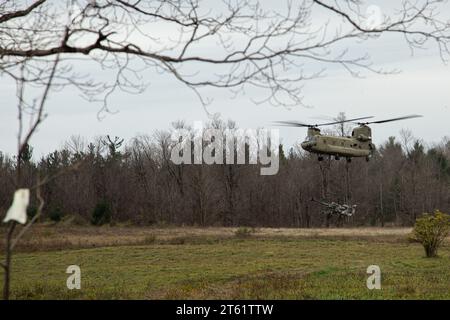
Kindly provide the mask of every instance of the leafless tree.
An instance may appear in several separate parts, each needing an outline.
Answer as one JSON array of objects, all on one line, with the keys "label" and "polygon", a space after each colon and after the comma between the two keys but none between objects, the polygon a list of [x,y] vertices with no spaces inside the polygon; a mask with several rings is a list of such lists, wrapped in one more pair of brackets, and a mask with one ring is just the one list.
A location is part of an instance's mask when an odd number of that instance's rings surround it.
[{"label": "leafless tree", "polygon": [[[17,79],[18,97],[18,114],[19,130],[17,140],[18,142],[17,147],[16,174],[15,185],[16,189],[25,187],[22,174],[23,156],[29,145],[30,139],[45,116],[44,112],[44,108],[59,61],[59,55],[57,55],[51,69],[41,97],[34,105],[25,106],[24,93],[26,82],[21,79]],[[5,261],[1,264],[4,270],[4,280],[3,297],[6,301],[9,299],[11,264],[12,252],[16,243],[23,235],[26,231],[41,214],[44,203],[40,193],[41,180],[38,180],[38,184],[34,187],[36,190],[36,195],[39,202],[38,211],[31,221],[25,226],[13,241],[13,237],[17,222],[13,221],[8,222],[8,228],[5,245]],[[24,128],[24,112],[28,109],[31,118],[29,128]],[[25,68],[21,67],[22,76]]]},{"label": "leafless tree", "polygon": [[[443,60],[447,60],[450,25],[445,14],[445,2],[437,0],[403,1],[398,11],[389,10],[376,24],[370,23],[364,11],[366,4],[360,1],[332,1],[300,0],[263,4],[255,0],[216,1],[184,0],[163,1],[109,0],[25,0],[21,1],[0,1],[0,75],[16,83],[19,126],[17,154],[16,187],[31,187],[23,185],[21,159],[29,141],[46,116],[44,105],[51,90],[72,86],[77,87],[87,100],[101,102],[101,111],[108,111],[108,98],[118,89],[133,93],[142,93],[148,84],[144,80],[143,73],[149,71],[168,74],[194,91],[205,106],[210,100],[201,89],[206,87],[227,88],[237,95],[253,87],[267,94],[254,102],[270,102],[277,105],[303,105],[302,87],[306,81],[323,75],[328,65],[339,65],[354,76],[361,76],[363,71],[385,73],[396,71],[379,69],[372,65],[369,55],[356,56],[347,45],[350,40],[365,41],[378,38],[385,34],[392,34],[402,38],[411,49],[422,48],[431,42],[437,47]],[[11,239],[16,225],[12,222],[7,232],[4,295],[8,299],[11,255]],[[115,75],[111,81],[103,81],[88,73],[84,74],[79,71],[80,60],[101,70],[113,70]],[[23,128],[24,120],[29,115],[31,126]],[[309,67],[314,62],[318,69]]]}]

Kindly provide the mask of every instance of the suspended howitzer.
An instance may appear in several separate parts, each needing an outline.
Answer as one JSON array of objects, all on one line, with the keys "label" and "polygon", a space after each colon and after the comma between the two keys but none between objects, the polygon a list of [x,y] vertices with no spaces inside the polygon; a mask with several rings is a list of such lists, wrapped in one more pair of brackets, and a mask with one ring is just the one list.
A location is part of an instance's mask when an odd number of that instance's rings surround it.
[{"label": "suspended howitzer", "polygon": [[347,216],[349,217],[353,215],[355,213],[357,205],[340,204],[333,202],[327,203],[329,202],[319,201],[312,198],[311,201],[318,203],[324,207],[325,207],[323,213],[327,214],[331,214]]}]

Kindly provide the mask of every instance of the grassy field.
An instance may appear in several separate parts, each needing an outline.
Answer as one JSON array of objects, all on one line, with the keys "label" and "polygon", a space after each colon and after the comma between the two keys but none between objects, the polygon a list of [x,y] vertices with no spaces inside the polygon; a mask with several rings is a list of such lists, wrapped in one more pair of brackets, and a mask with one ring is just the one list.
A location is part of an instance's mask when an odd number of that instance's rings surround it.
[{"label": "grassy field", "polygon": [[[73,227],[38,226],[22,243],[14,257],[14,264],[12,284],[12,298],[20,299],[221,299],[450,299],[450,246],[448,241],[440,251],[440,258],[425,259],[423,249],[419,244],[408,242],[409,229],[378,229],[374,228],[354,229],[258,229],[251,232],[229,228],[179,228]],[[67,290],[66,285],[66,268],[73,264],[81,266],[82,290]],[[368,265],[379,265],[382,273],[382,290],[368,290],[366,286]]]}]

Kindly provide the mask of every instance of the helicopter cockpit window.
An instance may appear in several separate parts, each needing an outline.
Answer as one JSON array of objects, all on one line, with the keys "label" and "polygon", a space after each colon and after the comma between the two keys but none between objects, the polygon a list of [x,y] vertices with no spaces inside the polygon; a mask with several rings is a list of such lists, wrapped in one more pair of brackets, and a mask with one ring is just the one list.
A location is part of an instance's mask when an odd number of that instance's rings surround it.
[{"label": "helicopter cockpit window", "polygon": [[310,135],[308,135],[307,137],[306,135],[305,141],[308,142],[316,140],[315,139],[315,137]]}]

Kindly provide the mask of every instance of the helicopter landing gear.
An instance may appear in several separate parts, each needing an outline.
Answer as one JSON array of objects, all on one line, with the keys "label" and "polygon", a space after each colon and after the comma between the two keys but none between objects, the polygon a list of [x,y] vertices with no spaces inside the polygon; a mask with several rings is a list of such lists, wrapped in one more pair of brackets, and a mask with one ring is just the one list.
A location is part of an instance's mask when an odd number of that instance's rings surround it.
[{"label": "helicopter landing gear", "polygon": [[371,157],[370,156],[366,156],[365,160],[366,158],[366,162],[369,162]]},{"label": "helicopter landing gear", "polygon": [[347,163],[351,163],[352,159],[349,157],[350,158],[346,158]]},{"label": "helicopter landing gear", "polygon": [[319,154],[318,159],[319,162],[324,160],[324,157],[320,155]]}]

